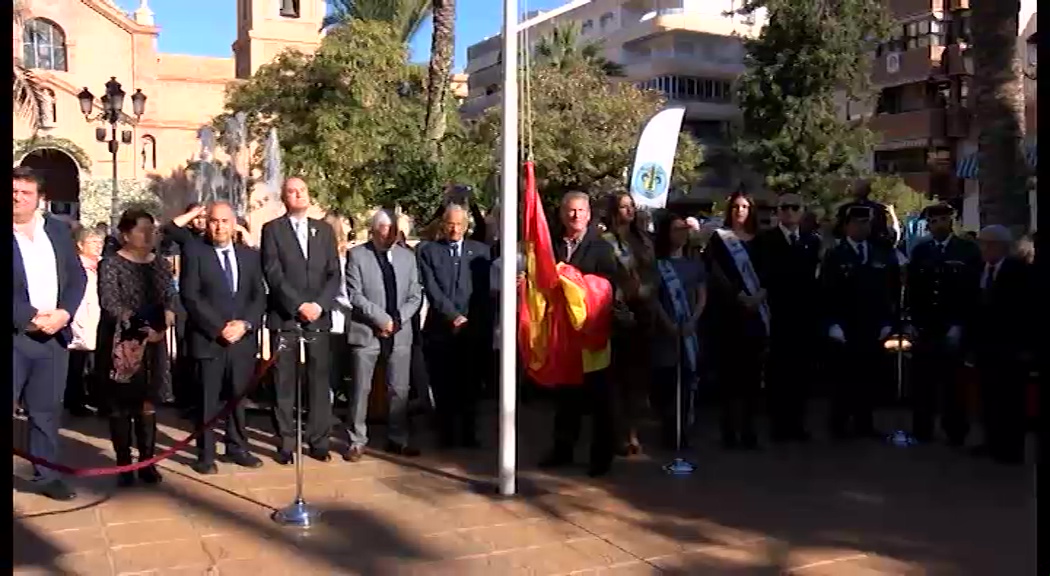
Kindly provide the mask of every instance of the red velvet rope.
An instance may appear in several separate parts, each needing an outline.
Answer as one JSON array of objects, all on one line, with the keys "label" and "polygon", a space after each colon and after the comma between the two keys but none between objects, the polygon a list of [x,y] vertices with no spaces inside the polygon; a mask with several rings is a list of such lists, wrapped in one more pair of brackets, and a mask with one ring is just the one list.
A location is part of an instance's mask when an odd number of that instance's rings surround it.
[{"label": "red velvet rope", "polygon": [[112,475],[127,472],[135,471],[155,464],[172,456],[186,447],[205,430],[211,428],[219,421],[229,416],[240,402],[258,386],[263,377],[276,362],[276,354],[259,366],[248,385],[243,392],[227,402],[221,411],[191,434],[171,447],[163,451],[152,458],[132,464],[99,468],[74,468],[37,457],[13,447],[14,455],[24,459],[35,465],[54,470],[63,474],[78,477],[88,477]]}]

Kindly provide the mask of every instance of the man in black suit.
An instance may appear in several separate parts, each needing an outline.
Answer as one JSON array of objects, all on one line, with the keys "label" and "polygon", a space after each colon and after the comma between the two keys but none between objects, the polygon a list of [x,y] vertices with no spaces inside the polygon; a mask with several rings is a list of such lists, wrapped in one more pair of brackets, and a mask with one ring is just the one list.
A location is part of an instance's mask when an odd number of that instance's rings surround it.
[{"label": "man in black suit", "polygon": [[972,241],[955,236],[952,229],[953,208],[947,204],[937,204],[926,209],[927,224],[931,237],[924,240],[913,249],[907,268],[904,298],[906,315],[909,319],[913,338],[912,369],[913,436],[920,442],[932,442],[936,416],[940,413],[941,425],[951,445],[962,446],[968,432],[965,397],[957,379],[963,358],[961,346],[970,316],[979,303],[978,277],[981,269],[980,252]]},{"label": "man in black suit", "polygon": [[476,434],[476,406],[480,390],[483,363],[478,360],[491,350],[491,314],[489,308],[489,277],[490,255],[488,247],[480,242],[464,238],[468,225],[466,208],[452,204],[444,210],[442,217],[444,239],[421,246],[418,257],[423,288],[430,305],[423,328],[424,348],[434,393],[440,440],[444,447],[461,446],[471,448],[479,446]]},{"label": "man in black suit", "polygon": [[995,461],[1006,464],[1021,464],[1024,460],[1025,436],[1025,389],[1027,373],[1026,355],[1031,354],[1034,331],[1032,305],[1034,298],[1034,280],[1027,265],[1009,255],[1013,241],[1010,231],[1003,226],[993,225],[981,229],[978,238],[983,264],[978,282],[979,302],[968,339],[972,344],[978,374],[985,442],[977,451],[977,455],[988,455]]},{"label": "man in black suit", "polygon": [[[885,353],[882,344],[899,320],[900,284],[900,266],[895,251],[881,243],[869,241],[872,221],[871,209],[865,206],[855,206],[844,215],[845,238],[827,254],[820,274],[823,286],[822,294],[826,308],[827,333],[832,345],[832,402],[830,428],[833,436],[840,439],[848,436],[873,437],[877,434],[873,425],[873,409],[884,373]],[[848,430],[851,419],[853,428]]]},{"label": "man in black suit", "polygon": [[[30,167],[16,167],[13,171],[13,343],[12,354],[13,376],[13,402],[25,409],[29,423],[29,454],[54,462],[58,460],[59,429],[69,357],[67,347],[73,337],[68,324],[79,306],[84,295],[87,279],[74,244],[70,227],[54,218],[38,214],[41,180]],[[44,495],[55,500],[73,500],[76,492],[62,481],[58,473],[36,465],[34,478]]]},{"label": "man in black suit", "polygon": [[[330,461],[329,433],[332,423],[331,399],[329,393],[329,332],[331,328],[331,311],[338,293],[341,276],[334,232],[327,223],[306,216],[311,201],[306,183],[300,178],[288,178],[282,188],[282,199],[287,211],[285,215],[267,223],[262,227],[261,250],[265,281],[268,287],[267,326],[271,331],[271,352],[277,355],[275,382],[276,396],[274,415],[279,440],[276,461],[285,465],[293,462],[293,451],[302,448],[295,446],[296,429],[293,413],[295,403],[296,365],[300,354],[299,331],[303,332],[306,340],[305,393],[308,402],[309,418],[305,433],[311,457],[321,461]],[[279,348],[282,340],[287,344],[284,348]]]},{"label": "man in black suit", "polygon": [[[229,203],[217,202],[207,210],[207,228],[205,241],[184,244],[180,277],[181,292],[187,311],[187,336],[188,352],[197,362],[203,393],[197,426],[202,426],[219,411],[223,387],[229,386],[231,399],[243,393],[252,376],[257,348],[256,332],[262,321],[266,301],[260,257],[256,250],[233,243],[235,216]],[[225,439],[227,460],[242,467],[257,468],[263,463],[251,453],[244,429],[245,414],[243,404],[239,403],[226,422]],[[192,466],[199,474],[215,474],[215,434],[208,428],[198,440],[198,461]]]},{"label": "man in black suit", "polygon": [[[587,371],[586,362],[583,385],[564,385],[557,389],[557,403],[554,427],[554,445],[549,455],[540,463],[541,467],[550,468],[563,467],[573,462],[575,446],[579,436],[583,414],[589,406],[592,411],[592,439],[589,475],[602,476],[610,470],[615,448],[615,432],[613,412],[613,396],[607,379],[608,347],[603,367]],[[569,192],[563,197],[559,211],[561,225],[560,232],[554,232],[553,247],[556,261],[565,262],[577,268],[582,273],[600,276],[612,282],[616,276],[618,264],[611,244],[602,239],[598,230],[590,226],[591,214],[590,197],[581,192]]]},{"label": "man in black suit", "polygon": [[820,240],[814,234],[800,229],[804,206],[800,195],[789,193],[779,196],[777,204],[777,226],[759,233],[752,244],[752,258],[762,286],[766,289],[770,311],[770,341],[766,372],[771,439],[776,442],[809,440],[806,428],[806,407],[809,394],[808,384],[815,379],[815,357],[820,325],[817,271],[820,264]]}]

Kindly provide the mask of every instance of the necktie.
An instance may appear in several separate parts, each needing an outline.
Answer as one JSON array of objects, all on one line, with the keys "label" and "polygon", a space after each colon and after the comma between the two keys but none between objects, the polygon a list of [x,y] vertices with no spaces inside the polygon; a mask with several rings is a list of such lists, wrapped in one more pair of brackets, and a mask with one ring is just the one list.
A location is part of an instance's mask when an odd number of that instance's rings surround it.
[{"label": "necktie", "polygon": [[859,256],[860,260],[862,264],[866,263],[865,244],[861,243],[857,245],[857,252]]},{"label": "necktie", "polygon": [[222,251],[223,255],[223,269],[225,278],[229,288],[230,288],[231,292],[236,292],[236,287],[234,278],[233,267],[229,248]]},{"label": "necktie", "polygon": [[985,270],[982,281],[982,290],[988,290],[991,286],[994,279],[994,266],[991,264],[986,264]]},{"label": "necktie", "polygon": [[454,242],[451,246],[453,269],[453,273],[450,297],[454,300],[458,291],[458,285],[460,274],[461,260],[460,243]]},{"label": "necktie", "polygon": [[796,245],[798,240],[798,236],[796,232],[791,232],[789,235],[789,242],[791,246],[795,246]]},{"label": "necktie", "polygon": [[308,251],[307,247],[308,243],[307,234],[307,222],[303,220],[296,223],[296,235],[304,259],[308,257]]}]

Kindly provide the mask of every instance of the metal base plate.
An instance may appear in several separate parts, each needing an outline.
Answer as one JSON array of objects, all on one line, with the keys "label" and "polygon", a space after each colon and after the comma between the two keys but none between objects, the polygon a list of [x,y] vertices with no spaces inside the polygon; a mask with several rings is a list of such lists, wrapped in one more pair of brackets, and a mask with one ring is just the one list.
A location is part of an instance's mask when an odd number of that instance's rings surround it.
[{"label": "metal base plate", "polygon": [[271,517],[276,523],[286,526],[291,526],[303,528],[309,528],[316,524],[319,519],[321,512],[309,506],[303,500],[299,500],[286,507],[275,511]]},{"label": "metal base plate", "polygon": [[887,436],[887,442],[893,446],[902,447],[908,447],[918,444],[917,440],[905,431],[903,430],[898,430]]},{"label": "metal base plate", "polygon": [[689,475],[695,472],[696,466],[682,458],[675,458],[672,462],[664,466],[664,471],[671,475]]}]

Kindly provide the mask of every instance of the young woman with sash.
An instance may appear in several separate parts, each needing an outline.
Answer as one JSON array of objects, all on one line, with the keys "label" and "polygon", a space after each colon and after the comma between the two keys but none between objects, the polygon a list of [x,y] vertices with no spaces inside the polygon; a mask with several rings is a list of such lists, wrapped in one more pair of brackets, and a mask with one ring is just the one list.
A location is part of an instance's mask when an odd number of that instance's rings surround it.
[{"label": "young woman with sash", "polygon": [[724,225],[711,236],[704,258],[710,274],[710,341],[721,405],[721,434],[723,446],[728,449],[758,449],[758,442],[755,428],[769,323],[769,312],[761,285],[750,258],[749,245],[757,230],[754,201],[741,189],[729,196]]},{"label": "young woman with sash", "polygon": [[652,244],[647,232],[640,227],[634,202],[629,193],[621,191],[607,197],[602,219],[606,229],[601,237],[612,246],[618,262],[618,276],[615,281],[616,295],[613,330],[611,376],[616,397],[618,432],[618,455],[627,456],[641,453],[641,446],[637,432],[638,422],[648,398],[651,370],[649,339],[652,334],[658,276],[656,272]]}]

